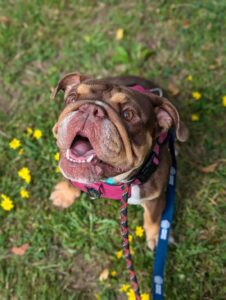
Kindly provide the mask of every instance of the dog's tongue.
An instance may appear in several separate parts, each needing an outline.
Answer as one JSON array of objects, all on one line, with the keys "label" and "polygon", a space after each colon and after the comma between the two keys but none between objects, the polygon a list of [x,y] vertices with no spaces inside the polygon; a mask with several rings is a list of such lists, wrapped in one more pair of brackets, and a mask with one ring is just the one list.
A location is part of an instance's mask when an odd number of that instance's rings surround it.
[{"label": "dog's tongue", "polygon": [[78,157],[83,156],[85,156],[90,150],[94,150],[93,149],[88,139],[86,138],[80,137],[79,139],[74,141],[70,149],[73,154]]}]

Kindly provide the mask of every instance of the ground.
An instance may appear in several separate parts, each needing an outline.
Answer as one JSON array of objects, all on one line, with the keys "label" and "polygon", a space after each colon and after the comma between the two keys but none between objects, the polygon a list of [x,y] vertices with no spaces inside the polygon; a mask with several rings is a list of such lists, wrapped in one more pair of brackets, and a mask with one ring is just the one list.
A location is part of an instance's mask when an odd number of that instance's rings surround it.
[{"label": "ground", "polygon": [[[178,159],[179,172],[174,230],[177,244],[169,248],[165,293],[168,300],[222,300],[226,298],[226,240],[225,236],[226,188],[226,138],[225,41],[225,1],[133,1],[43,1],[0,1],[0,13],[0,115],[0,186],[1,204],[6,196],[13,200],[14,208],[8,211],[0,206],[0,298],[4,300],[49,299],[129,299],[125,292],[119,292],[121,285],[129,283],[124,260],[116,255],[121,248],[118,223],[119,219],[118,204],[106,200],[91,201],[84,195],[71,207],[63,211],[52,207],[49,197],[52,187],[60,179],[60,174],[56,172],[57,162],[54,158],[57,150],[51,129],[63,104],[61,95],[54,101],[50,96],[56,83],[63,74],[74,71],[97,76],[127,74],[141,75],[159,82],[169,93],[190,131],[188,143],[181,145]],[[135,265],[143,293],[148,293],[153,259],[153,255],[148,249],[143,238],[135,235],[136,226],[142,226],[142,208],[130,207],[129,214]],[[15,137],[21,141],[21,146],[13,150],[9,144]],[[30,170],[31,182],[27,173],[21,179],[17,172],[24,167]],[[12,247],[19,247],[28,244],[24,253],[16,254]],[[100,275],[106,268],[109,272],[106,280],[99,280]],[[29,198],[22,198],[20,191],[22,187],[29,192]],[[38,131],[34,137],[34,129],[42,130],[41,138]]]}]

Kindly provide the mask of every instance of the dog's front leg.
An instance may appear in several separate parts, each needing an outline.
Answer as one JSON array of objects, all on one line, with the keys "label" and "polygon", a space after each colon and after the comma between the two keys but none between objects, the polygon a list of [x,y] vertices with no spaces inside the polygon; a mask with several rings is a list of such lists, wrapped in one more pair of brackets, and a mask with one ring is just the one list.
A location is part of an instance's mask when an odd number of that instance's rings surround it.
[{"label": "dog's front leg", "polygon": [[142,202],[142,205],[144,209],[144,227],[146,234],[146,238],[148,246],[151,250],[154,250],[156,246],[158,241],[159,227],[162,213],[165,206],[165,195],[164,193],[157,198],[150,200],[146,200]]},{"label": "dog's front leg", "polygon": [[50,196],[50,200],[52,200],[53,205],[62,208],[66,208],[72,205],[75,199],[79,197],[81,193],[81,191],[72,186],[68,181],[61,181],[55,186]]}]

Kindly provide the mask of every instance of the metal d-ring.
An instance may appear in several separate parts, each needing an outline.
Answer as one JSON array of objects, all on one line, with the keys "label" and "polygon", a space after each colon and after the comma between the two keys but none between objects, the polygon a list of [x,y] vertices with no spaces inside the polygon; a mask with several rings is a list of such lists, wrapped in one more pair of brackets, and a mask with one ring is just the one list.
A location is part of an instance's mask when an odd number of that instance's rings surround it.
[{"label": "metal d-ring", "polygon": [[163,92],[161,88],[155,88],[148,90],[153,93],[156,92],[158,92],[160,97],[164,96],[163,95]]}]

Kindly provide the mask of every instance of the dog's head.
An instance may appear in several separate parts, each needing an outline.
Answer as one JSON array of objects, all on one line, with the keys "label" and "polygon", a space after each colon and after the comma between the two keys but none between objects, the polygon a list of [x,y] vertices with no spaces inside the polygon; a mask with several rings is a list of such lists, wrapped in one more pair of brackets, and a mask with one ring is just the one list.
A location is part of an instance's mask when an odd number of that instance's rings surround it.
[{"label": "dog's head", "polygon": [[[185,141],[187,137],[187,131],[181,122],[179,115],[176,109],[167,99],[158,96],[152,93],[142,93],[133,89],[129,86],[136,84],[138,82],[132,83],[135,77],[119,78],[109,78],[96,80],[74,73],[67,75],[59,82],[54,94],[56,95],[59,90],[63,90],[64,94],[65,106],[59,117],[58,121],[53,128],[53,132],[57,139],[57,144],[60,151],[60,161],[59,166],[64,176],[70,180],[85,183],[91,183],[106,179],[110,177],[125,179],[135,170],[140,167],[149,153],[154,139],[163,131],[167,131],[170,127],[174,127],[178,140]],[[139,84],[142,79],[137,79]]]}]

